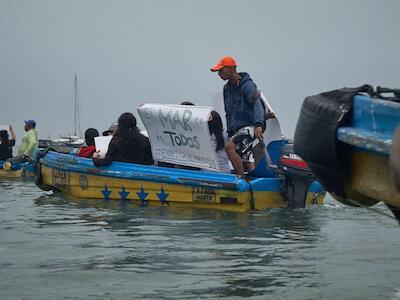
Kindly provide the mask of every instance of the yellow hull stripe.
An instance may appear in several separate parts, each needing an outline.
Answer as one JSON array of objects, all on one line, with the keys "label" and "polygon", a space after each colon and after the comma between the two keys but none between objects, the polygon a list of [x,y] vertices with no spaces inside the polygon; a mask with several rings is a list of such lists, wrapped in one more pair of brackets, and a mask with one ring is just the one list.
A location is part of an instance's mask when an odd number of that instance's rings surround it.
[{"label": "yellow hull stripe", "polygon": [[[143,205],[175,205],[219,209],[230,211],[244,212],[251,210],[253,205],[256,210],[275,207],[287,207],[287,203],[282,197],[279,192],[253,192],[254,201],[252,201],[251,193],[202,187],[196,187],[174,184],[118,178],[107,177],[90,174],[83,174],[63,171],[59,169],[55,169],[48,167],[42,165],[42,170],[43,184],[53,186],[62,191],[75,197],[89,199],[108,199],[135,201]],[[315,200],[315,193],[309,193],[307,200],[307,204],[318,204],[322,203],[322,199]]]},{"label": "yellow hull stripe", "polygon": [[[351,157],[350,162],[350,174],[351,178],[349,180],[350,184],[346,189],[346,193],[351,195],[354,191],[358,193],[374,199],[378,201],[382,201],[396,207],[400,207],[400,195],[395,188],[394,183],[389,173],[388,160],[386,156],[364,152],[354,152]],[[358,199],[355,195],[353,200],[360,201],[363,205],[363,200]]]},{"label": "yellow hull stripe", "polygon": [[7,170],[0,169],[0,177],[5,178],[18,178],[33,177],[36,175],[23,169],[6,171]]}]

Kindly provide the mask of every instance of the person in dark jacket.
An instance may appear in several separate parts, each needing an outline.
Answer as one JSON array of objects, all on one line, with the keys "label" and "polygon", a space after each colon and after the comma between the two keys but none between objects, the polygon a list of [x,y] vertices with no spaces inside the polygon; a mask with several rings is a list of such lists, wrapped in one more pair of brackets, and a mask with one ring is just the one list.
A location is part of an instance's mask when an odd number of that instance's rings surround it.
[{"label": "person in dark jacket", "polygon": [[236,69],[237,64],[234,58],[230,56],[225,56],[210,70],[218,73],[221,79],[228,82],[224,86],[223,91],[225,111],[226,113],[228,140],[225,144],[225,150],[237,174],[243,176],[245,169],[248,171],[254,168],[254,163],[249,162],[249,152],[245,149],[249,149],[255,138],[262,140],[265,127],[265,110],[262,105],[262,101],[256,85],[247,73],[238,73]]},{"label": "person in dark jacket", "polygon": [[12,148],[15,144],[16,135],[15,134],[11,126],[9,126],[10,131],[12,136],[9,140],[9,135],[7,130],[0,130],[0,160],[6,160],[12,157]]},{"label": "person in dark jacket", "polygon": [[229,164],[229,160],[226,153],[224,149],[225,140],[226,136],[224,134],[223,125],[221,117],[217,111],[211,111],[211,115],[208,121],[209,130],[211,139],[211,143],[215,151],[219,169],[222,172],[230,173],[231,169]]},{"label": "person in dark jacket", "polygon": [[99,137],[99,133],[96,129],[92,128],[90,128],[85,131],[85,137],[86,145],[85,147],[81,147],[77,152],[77,156],[85,158],[92,158],[92,157],[96,150],[95,143],[95,137]]},{"label": "person in dark jacket", "polygon": [[154,163],[152,156],[150,144],[148,138],[141,134],[139,130],[136,126],[136,118],[130,113],[124,113],[119,117],[117,130],[110,142],[108,150],[104,158],[98,157],[100,152],[96,152],[93,156],[93,163],[97,166],[106,166],[110,164],[114,161],[150,165]]}]

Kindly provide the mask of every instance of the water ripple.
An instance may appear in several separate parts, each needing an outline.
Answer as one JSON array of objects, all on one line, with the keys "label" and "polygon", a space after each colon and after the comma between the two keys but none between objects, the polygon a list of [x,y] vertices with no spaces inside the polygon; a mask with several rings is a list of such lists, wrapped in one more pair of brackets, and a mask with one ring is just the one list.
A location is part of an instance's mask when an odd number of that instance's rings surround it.
[{"label": "water ripple", "polygon": [[[400,232],[396,222],[363,208],[346,207],[329,198],[325,206],[296,210],[274,209],[251,213],[234,213],[209,210],[167,207],[142,207],[129,203],[121,207],[117,201],[108,202],[68,198],[61,194],[44,193],[36,188],[32,182],[0,182],[0,298],[61,299],[100,299],[119,298],[167,299],[270,298],[295,299],[347,298],[370,299],[393,297],[399,293],[394,287],[400,274]],[[386,211],[385,206],[379,205],[375,209]]]}]

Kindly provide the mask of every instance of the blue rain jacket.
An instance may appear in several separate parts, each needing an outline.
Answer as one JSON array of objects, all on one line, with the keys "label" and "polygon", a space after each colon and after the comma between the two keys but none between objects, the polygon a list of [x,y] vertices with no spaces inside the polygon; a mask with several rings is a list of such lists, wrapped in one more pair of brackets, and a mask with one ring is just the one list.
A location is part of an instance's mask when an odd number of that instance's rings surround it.
[{"label": "blue rain jacket", "polygon": [[265,112],[261,102],[260,93],[257,89],[256,85],[247,73],[238,73],[241,77],[238,85],[234,84],[226,83],[223,89],[224,102],[227,124],[227,132],[229,137],[233,135],[238,130],[246,126],[253,126],[257,127],[260,126],[265,130]]}]

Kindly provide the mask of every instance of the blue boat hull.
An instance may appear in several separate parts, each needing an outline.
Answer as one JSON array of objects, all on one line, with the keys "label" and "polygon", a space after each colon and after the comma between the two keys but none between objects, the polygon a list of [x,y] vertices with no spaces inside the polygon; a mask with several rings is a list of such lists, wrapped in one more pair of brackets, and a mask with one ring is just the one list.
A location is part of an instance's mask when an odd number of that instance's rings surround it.
[{"label": "blue boat hull", "polygon": [[3,178],[12,178],[16,179],[21,178],[32,178],[34,177],[36,172],[36,168],[33,163],[12,163],[10,168],[3,168],[5,161],[0,160],[0,177]]},{"label": "blue boat hull", "polygon": [[[281,194],[281,179],[277,177],[263,178],[254,178],[248,181],[231,174],[203,171],[196,171],[114,162],[109,167],[95,167],[90,159],[80,158],[76,156],[53,152],[49,152],[39,159],[40,177],[40,188],[59,190],[74,197],[90,199],[98,199],[102,201],[115,200],[136,202],[142,205],[182,205],[242,212],[277,207],[288,207],[288,202]],[[321,204],[325,194],[323,189],[317,181],[310,186],[305,203],[306,205]]]},{"label": "blue boat hull", "polygon": [[[338,200],[346,204],[357,206],[370,206],[382,201],[392,208],[400,208],[400,194],[396,186],[398,185],[393,175],[393,170],[389,165],[390,157],[400,157],[400,148],[393,152],[392,143],[395,130],[400,126],[400,103],[360,94],[350,98],[351,102],[346,102],[346,89],[341,89],[306,98],[307,106],[311,103],[319,109],[323,108],[327,111],[337,112],[338,119],[332,118],[327,125],[333,134],[332,139],[325,140],[326,144],[320,144],[315,128],[302,128],[296,131],[295,146],[303,151],[299,154],[308,162],[311,168],[318,169],[317,176],[322,181],[325,188]],[[314,133],[313,147],[319,150],[313,155],[308,154],[304,146],[305,142],[303,137],[310,132]],[[307,111],[300,115],[298,125],[307,123],[304,117],[310,108],[306,107]],[[327,114],[316,121],[323,123],[323,118],[329,119],[329,115]],[[334,99],[334,95],[340,95],[341,99]],[[336,163],[329,164],[329,158]],[[324,149],[329,155],[324,156]],[[303,103],[302,112],[306,105]],[[326,174],[322,170],[326,170]]]}]

